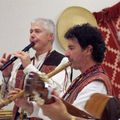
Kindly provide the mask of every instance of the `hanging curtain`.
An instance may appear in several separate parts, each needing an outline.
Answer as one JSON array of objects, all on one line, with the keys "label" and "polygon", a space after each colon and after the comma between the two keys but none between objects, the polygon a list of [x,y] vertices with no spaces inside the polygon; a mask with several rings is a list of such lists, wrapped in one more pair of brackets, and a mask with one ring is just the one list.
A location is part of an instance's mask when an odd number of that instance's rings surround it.
[{"label": "hanging curtain", "polygon": [[[112,85],[115,92],[115,96],[117,96],[120,100],[120,2],[115,5],[111,7],[104,9],[103,10],[99,12],[95,12],[93,13],[98,23],[99,27],[99,28],[101,31],[105,40],[105,42],[107,46],[107,50],[105,58],[103,65],[107,72],[111,80]],[[118,37],[119,34],[119,39]]]}]

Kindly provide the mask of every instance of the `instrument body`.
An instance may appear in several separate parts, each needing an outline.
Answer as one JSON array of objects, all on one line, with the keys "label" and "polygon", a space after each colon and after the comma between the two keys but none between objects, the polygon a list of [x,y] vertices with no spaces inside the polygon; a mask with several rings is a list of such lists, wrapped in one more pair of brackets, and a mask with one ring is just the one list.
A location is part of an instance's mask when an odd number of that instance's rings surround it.
[{"label": "instrument body", "polygon": [[[51,95],[53,91],[53,89],[48,88],[50,87],[45,87],[45,82],[42,81],[37,73],[31,72],[28,77],[27,82],[26,80],[26,85],[25,90],[28,94],[33,95],[33,99],[39,104],[41,105],[44,104],[49,104],[55,102],[55,100],[52,96],[51,98]],[[62,100],[66,107],[68,112],[74,116],[86,118],[91,118],[93,117],[83,111],[70,104],[62,99]]]}]

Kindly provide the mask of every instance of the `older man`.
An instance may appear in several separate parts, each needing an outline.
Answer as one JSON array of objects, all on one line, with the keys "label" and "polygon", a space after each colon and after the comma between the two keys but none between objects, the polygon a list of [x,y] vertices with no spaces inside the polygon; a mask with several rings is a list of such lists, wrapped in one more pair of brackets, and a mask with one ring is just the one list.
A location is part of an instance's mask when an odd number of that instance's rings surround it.
[{"label": "older man", "polygon": [[[24,75],[32,71],[37,72],[41,71],[42,72],[48,73],[55,69],[59,64],[62,64],[68,61],[68,59],[58,52],[53,49],[53,44],[55,37],[55,26],[52,20],[41,18],[37,18],[39,19],[35,19],[31,24],[30,33],[30,43],[34,43],[33,49],[35,50],[35,54],[31,59],[29,55],[29,54],[23,51],[19,51],[14,53],[14,57],[15,56],[21,59],[21,63],[18,65],[13,66],[12,64],[9,66],[3,71],[2,70],[3,78],[4,78],[3,81],[2,90],[3,96],[7,95],[9,89],[16,87],[22,89],[23,89],[24,85]],[[64,76],[66,76],[66,71],[62,72],[56,76],[54,76],[50,82],[51,82],[52,86],[53,86],[58,89],[59,89],[59,92],[64,93],[64,92],[67,87],[67,83],[69,82],[66,82],[65,78],[68,78]],[[0,64],[1,66],[7,61],[10,59],[10,55],[7,55],[6,52],[0,60]],[[14,118],[15,119],[16,119],[15,115]],[[14,110],[16,111],[15,108]],[[62,75],[62,79],[61,77]],[[59,78],[61,79],[58,79]]]}]

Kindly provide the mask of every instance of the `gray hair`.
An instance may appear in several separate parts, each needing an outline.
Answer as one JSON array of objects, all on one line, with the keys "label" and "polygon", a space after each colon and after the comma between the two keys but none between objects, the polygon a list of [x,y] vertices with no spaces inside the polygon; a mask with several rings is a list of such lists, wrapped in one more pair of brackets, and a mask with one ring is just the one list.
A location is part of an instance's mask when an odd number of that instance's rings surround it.
[{"label": "gray hair", "polygon": [[51,33],[55,34],[55,25],[53,21],[49,19],[42,18],[38,18],[33,21],[31,22],[33,23],[37,22],[38,23],[42,23],[44,28],[50,32]]}]

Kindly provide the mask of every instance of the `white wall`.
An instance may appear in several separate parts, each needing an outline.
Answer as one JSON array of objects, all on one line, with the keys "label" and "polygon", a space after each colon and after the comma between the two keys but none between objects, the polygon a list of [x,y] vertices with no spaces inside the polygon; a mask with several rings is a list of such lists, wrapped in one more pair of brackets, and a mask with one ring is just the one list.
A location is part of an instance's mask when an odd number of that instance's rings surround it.
[{"label": "white wall", "polygon": [[[109,7],[119,2],[119,0],[58,0],[60,1],[56,0],[0,0],[0,55],[1,57],[4,52],[14,52],[14,51],[23,49],[29,42],[29,32],[30,22],[35,18],[40,17],[51,18],[56,24],[57,19],[64,9],[70,6],[80,6],[85,8],[92,12],[99,11],[103,9],[104,8]],[[61,51],[59,44],[56,41],[55,44],[55,48]]]}]

